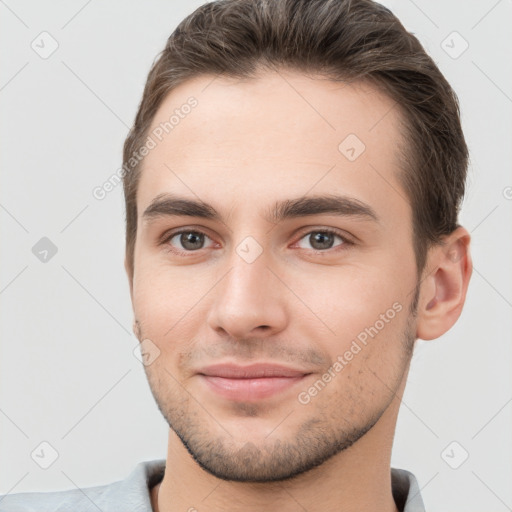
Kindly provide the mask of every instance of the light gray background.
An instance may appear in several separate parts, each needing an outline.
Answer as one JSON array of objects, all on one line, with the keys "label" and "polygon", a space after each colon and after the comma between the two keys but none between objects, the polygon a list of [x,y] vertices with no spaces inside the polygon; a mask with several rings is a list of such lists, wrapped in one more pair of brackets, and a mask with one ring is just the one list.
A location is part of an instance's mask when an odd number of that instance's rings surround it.
[{"label": "light gray background", "polygon": [[[141,364],[132,353],[138,342],[131,331],[132,315],[127,281],[124,272],[124,210],[121,185],[99,202],[91,193],[120,167],[122,143],[133,120],[150,65],[179,21],[203,2],[197,1],[88,1],[48,2],[0,0],[2,142],[0,212],[1,232],[0,493],[67,489],[102,484],[126,477],[137,462],[166,456],[167,426],[154,404]],[[457,91],[472,162],[461,222],[471,231],[474,272],[462,317],[453,329],[439,340],[418,343],[397,425],[392,465],[410,470],[417,476],[428,511],[512,511],[512,451],[511,320],[512,316],[511,247],[512,178],[511,173],[511,0],[447,1],[397,0],[385,2],[423,43]],[[53,445],[59,456],[46,471],[30,456],[43,440]],[[48,59],[41,58],[30,46],[46,30],[60,45]],[[59,248],[57,254],[44,264],[31,251],[40,238],[47,237]],[[465,449],[470,457],[457,469],[450,468],[461,460]],[[458,32],[470,47],[456,59],[464,43],[453,31]]]}]

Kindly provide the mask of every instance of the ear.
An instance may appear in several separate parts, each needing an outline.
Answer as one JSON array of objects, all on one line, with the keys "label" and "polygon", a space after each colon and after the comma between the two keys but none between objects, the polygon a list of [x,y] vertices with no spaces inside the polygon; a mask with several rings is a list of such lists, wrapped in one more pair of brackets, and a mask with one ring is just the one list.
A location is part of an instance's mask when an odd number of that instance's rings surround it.
[{"label": "ear", "polygon": [[133,305],[133,277],[128,264],[128,260],[126,256],[125,255],[124,264],[125,272],[126,272],[129,283],[130,293],[132,303]]},{"label": "ear", "polygon": [[443,244],[430,249],[422,279],[417,315],[417,327],[416,336],[421,339],[428,340],[437,338],[446,332],[455,324],[461,313],[464,303],[472,271],[472,262],[469,249],[470,241],[470,235],[464,227],[458,227],[449,235],[443,237]]},{"label": "ear", "polygon": [[[133,306],[133,279],[128,262],[127,258],[125,256],[124,264],[125,272],[126,272],[129,283],[131,300],[132,302],[132,308]],[[134,320],[132,330],[137,339],[140,341],[140,327],[138,322],[135,318]]]}]

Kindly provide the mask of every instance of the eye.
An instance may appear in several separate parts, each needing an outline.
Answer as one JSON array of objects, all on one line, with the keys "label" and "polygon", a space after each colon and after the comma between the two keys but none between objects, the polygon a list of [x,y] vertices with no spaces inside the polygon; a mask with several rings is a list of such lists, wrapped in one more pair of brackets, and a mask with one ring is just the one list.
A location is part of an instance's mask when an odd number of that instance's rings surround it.
[{"label": "eye", "polygon": [[311,247],[300,246],[301,248],[310,249],[310,248],[316,251],[324,251],[333,248],[334,240],[336,237],[342,241],[336,247],[347,245],[352,245],[352,242],[335,230],[325,228],[311,231],[301,238],[299,242],[305,240],[309,243]]},{"label": "eye", "polygon": [[[179,253],[179,254],[184,253],[197,251],[204,248],[203,246],[206,239],[210,239],[207,235],[199,231],[191,230],[182,230],[184,231],[175,232],[168,235],[162,242],[162,244],[170,246],[169,250]],[[178,243],[178,247],[174,246]]]},{"label": "eye", "polygon": [[[166,249],[177,254],[182,255],[189,254],[202,249],[207,248],[204,244],[206,239],[210,240],[212,243],[209,247],[213,247],[214,243],[205,233],[197,230],[183,230],[171,233],[164,236],[161,244],[167,247]],[[336,247],[353,245],[353,242],[336,230],[326,228],[306,232],[300,239],[298,243],[300,248],[323,252]],[[299,242],[305,240],[311,247],[305,247]],[[341,243],[334,245],[335,238],[341,239]]]}]

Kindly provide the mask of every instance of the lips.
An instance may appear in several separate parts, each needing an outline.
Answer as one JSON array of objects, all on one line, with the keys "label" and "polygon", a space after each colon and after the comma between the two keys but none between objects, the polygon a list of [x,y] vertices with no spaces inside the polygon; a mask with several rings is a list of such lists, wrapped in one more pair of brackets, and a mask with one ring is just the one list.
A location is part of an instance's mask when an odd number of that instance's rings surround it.
[{"label": "lips", "polygon": [[303,370],[290,368],[285,366],[268,363],[259,363],[246,366],[242,366],[231,364],[219,364],[206,367],[197,372],[210,391],[230,400],[249,401],[254,401],[266,398],[290,388],[304,379],[310,372]]},{"label": "lips", "polygon": [[310,372],[289,368],[280,365],[261,363],[245,366],[241,366],[230,364],[223,364],[213,365],[200,370],[198,373],[205,375],[227,378],[234,379],[246,379],[272,377],[295,377],[302,376]]}]

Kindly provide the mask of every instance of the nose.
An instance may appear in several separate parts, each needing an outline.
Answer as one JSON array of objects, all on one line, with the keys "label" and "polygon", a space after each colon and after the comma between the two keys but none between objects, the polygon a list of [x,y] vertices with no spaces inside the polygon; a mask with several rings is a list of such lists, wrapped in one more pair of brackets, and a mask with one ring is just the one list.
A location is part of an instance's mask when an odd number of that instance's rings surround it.
[{"label": "nose", "polygon": [[220,335],[228,335],[235,340],[271,336],[285,329],[287,321],[285,304],[286,296],[286,288],[267,265],[268,261],[262,254],[254,261],[249,263],[234,253],[225,276],[212,291],[214,295],[213,303],[208,315],[208,325]]}]

